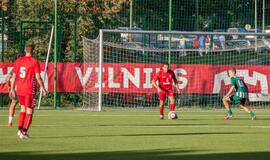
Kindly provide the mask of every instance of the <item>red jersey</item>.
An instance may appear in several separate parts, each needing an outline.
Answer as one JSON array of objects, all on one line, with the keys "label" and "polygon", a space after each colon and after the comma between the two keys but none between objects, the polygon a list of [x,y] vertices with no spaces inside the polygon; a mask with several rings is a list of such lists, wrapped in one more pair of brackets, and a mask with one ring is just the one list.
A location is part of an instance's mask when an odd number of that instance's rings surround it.
[{"label": "red jersey", "polygon": [[40,73],[40,67],[39,63],[35,58],[28,56],[24,56],[19,58],[15,61],[13,71],[16,75],[16,79],[17,92],[16,90],[17,95],[28,95],[33,94],[33,90],[35,86],[35,75],[36,73]]},{"label": "red jersey", "polygon": [[176,77],[173,71],[172,70],[168,70],[168,72],[164,72],[163,70],[160,70],[156,75],[154,78],[154,80],[159,82],[159,86],[161,89],[166,91],[174,89],[173,88],[173,82],[175,82],[176,84],[177,80]]}]

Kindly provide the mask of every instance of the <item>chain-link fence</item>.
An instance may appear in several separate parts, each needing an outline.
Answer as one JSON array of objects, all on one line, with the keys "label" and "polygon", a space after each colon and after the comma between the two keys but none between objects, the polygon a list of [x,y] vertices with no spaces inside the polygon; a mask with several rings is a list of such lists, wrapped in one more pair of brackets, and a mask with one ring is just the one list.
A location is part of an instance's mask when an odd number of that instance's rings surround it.
[{"label": "chain-link fence", "polygon": [[[226,0],[222,1],[206,0],[117,0],[90,1],[81,0],[73,1],[59,0],[58,19],[58,47],[58,53],[57,58],[59,62],[82,62],[83,58],[82,41],[81,36],[92,38],[97,38],[99,29],[104,28],[127,30],[168,30],[191,31],[238,32],[270,32],[270,0]],[[33,42],[36,46],[36,56],[39,60],[44,61],[47,48],[50,28],[54,20],[53,0],[48,1],[42,0],[32,0],[28,1],[18,0],[9,0],[6,9],[1,9],[1,57],[2,62],[10,62],[15,60],[18,54],[22,53],[24,44]],[[58,100],[58,105],[78,105],[80,102],[80,93],[59,93]],[[44,102],[51,106],[53,96],[49,94]],[[2,93],[1,104],[8,104],[8,97]],[[155,46],[161,48],[167,46],[169,42],[165,38],[161,46]],[[144,45],[149,41],[145,36]],[[177,60],[177,57],[173,57],[172,62]],[[205,63],[201,59],[198,63]],[[53,56],[49,60],[53,62]],[[214,64],[219,61],[213,61]]]}]

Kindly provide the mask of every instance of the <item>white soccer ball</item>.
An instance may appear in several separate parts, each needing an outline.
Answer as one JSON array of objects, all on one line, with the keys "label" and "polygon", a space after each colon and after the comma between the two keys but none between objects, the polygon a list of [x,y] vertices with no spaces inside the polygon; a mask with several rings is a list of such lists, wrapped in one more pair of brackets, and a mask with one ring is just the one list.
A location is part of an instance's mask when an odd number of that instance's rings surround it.
[{"label": "white soccer ball", "polygon": [[177,119],[178,117],[175,111],[170,111],[168,115],[168,119]]}]

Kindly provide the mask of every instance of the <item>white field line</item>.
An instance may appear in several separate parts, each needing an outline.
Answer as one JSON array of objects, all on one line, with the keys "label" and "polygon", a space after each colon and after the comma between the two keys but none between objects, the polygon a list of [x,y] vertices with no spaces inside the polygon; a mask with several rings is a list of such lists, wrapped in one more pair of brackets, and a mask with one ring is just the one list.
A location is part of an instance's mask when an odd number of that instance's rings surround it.
[{"label": "white field line", "polygon": [[[110,115],[94,114],[67,114],[69,115],[67,116],[78,117],[111,117],[157,117],[158,115],[159,114],[153,115],[143,115],[145,114],[133,115],[124,114]],[[202,115],[190,114],[185,114],[183,115],[179,114],[177,115],[181,117],[179,118],[188,117],[222,117],[226,114],[218,114],[212,115],[213,114]],[[67,115],[63,114],[59,115],[54,115],[56,114],[51,115],[39,114],[38,113],[33,116],[42,117],[66,117]],[[270,117],[270,116],[268,113],[267,115],[255,114],[259,116],[256,116],[260,118],[265,117]],[[234,118],[241,117],[248,117],[248,114],[244,115],[237,115],[237,113],[234,117]],[[9,115],[0,115],[0,117],[6,117]]]},{"label": "white field line", "polygon": [[[128,128],[132,127],[132,128],[136,127],[134,128],[255,128],[266,129],[270,129],[270,126],[265,125],[253,126],[238,125],[234,126],[224,125],[192,125],[188,126],[188,124],[182,125],[184,126],[178,125],[158,126],[152,125],[154,126],[148,125],[120,125],[104,126],[94,125],[90,125],[72,124],[74,125],[69,125],[69,127],[119,127],[124,128],[122,127]],[[47,125],[31,125],[34,127],[66,127],[66,125],[56,124],[51,124]],[[8,127],[5,125],[0,125],[0,127]]]}]

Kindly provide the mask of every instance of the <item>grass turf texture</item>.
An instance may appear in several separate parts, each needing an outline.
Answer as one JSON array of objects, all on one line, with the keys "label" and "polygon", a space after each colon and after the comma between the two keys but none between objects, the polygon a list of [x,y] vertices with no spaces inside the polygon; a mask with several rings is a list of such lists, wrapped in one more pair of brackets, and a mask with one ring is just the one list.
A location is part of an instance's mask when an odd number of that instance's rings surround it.
[{"label": "grass turf texture", "polygon": [[7,111],[0,111],[0,159],[11,160],[31,160],[35,159],[44,160],[84,160],[88,159],[99,160],[119,160],[123,159],[132,160],[177,160],[181,159],[188,160],[241,160],[265,160],[270,159],[270,111],[264,110],[256,110],[258,121],[249,121],[249,116],[242,111],[234,111],[235,120],[227,121],[223,120],[225,110],[211,111],[178,111],[180,119],[176,120],[159,120],[159,116],[157,111],[120,111],[88,112],[73,110],[42,110],[36,111],[30,133],[31,139],[22,141],[16,135],[16,126],[9,128],[6,127],[7,119]]}]

